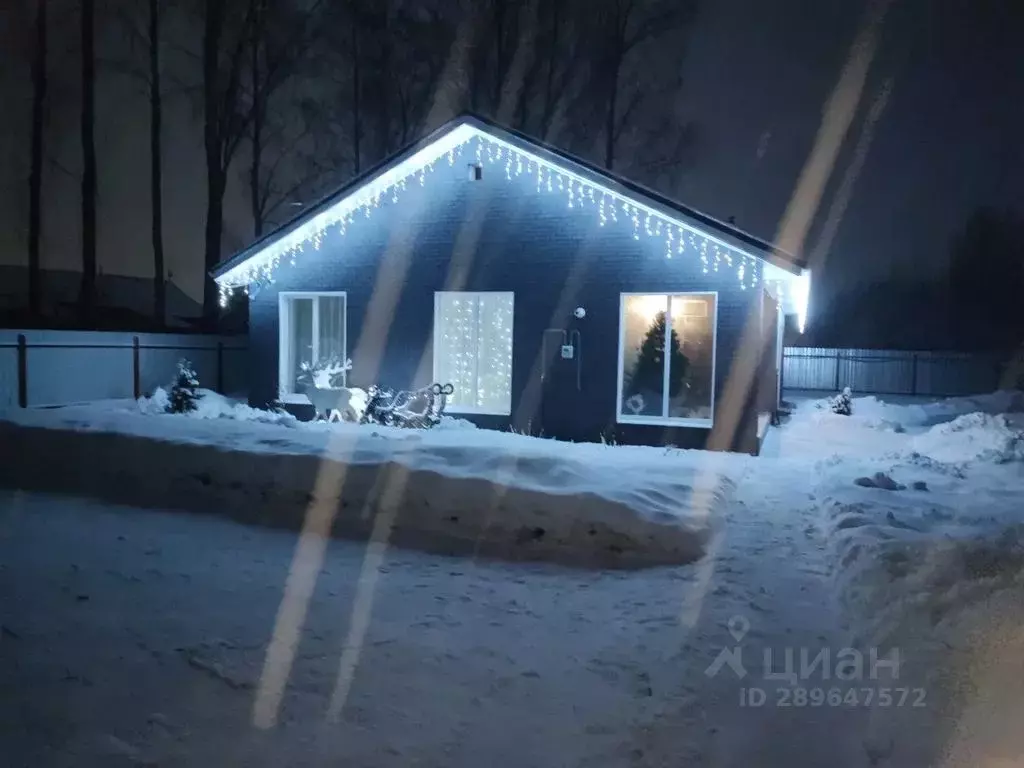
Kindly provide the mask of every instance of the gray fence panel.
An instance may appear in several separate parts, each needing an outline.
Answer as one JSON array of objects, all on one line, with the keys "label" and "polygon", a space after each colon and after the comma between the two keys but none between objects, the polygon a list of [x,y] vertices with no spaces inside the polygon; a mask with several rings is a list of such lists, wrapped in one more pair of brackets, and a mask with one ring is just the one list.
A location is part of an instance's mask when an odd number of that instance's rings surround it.
[{"label": "gray fence panel", "polygon": [[101,399],[132,397],[132,334],[125,333],[43,331],[24,332],[27,342],[27,373],[29,404],[39,406],[59,405]]},{"label": "gray fence panel", "polygon": [[786,389],[833,389],[837,380],[838,356],[828,353],[835,351],[819,348],[786,348],[784,352],[783,365],[783,384]]},{"label": "gray fence panel", "polygon": [[841,386],[850,386],[853,391],[905,394],[912,394],[914,387],[914,363],[912,358],[898,351],[853,349],[844,351],[840,356],[840,374]]},{"label": "gray fence panel", "polygon": [[7,341],[0,336],[0,410],[17,406],[17,379],[18,375],[17,368],[17,349],[13,346],[4,346]]},{"label": "gray fence panel", "polygon": [[249,363],[247,347],[236,345],[224,348],[223,377],[223,393],[230,395],[245,395],[248,391],[248,367]]},{"label": "gray fence panel", "polygon": [[783,369],[783,384],[786,389],[836,391],[848,386],[855,392],[865,393],[943,396],[981,394],[999,388],[1000,362],[991,356],[927,351],[818,348],[798,348],[788,347],[784,350]]},{"label": "gray fence panel", "polygon": [[139,334],[140,386],[142,393],[148,394],[158,387],[167,388],[173,384],[179,359],[187,359],[193,366],[201,387],[209,389],[218,389],[218,372],[217,351],[218,343],[225,347],[228,343],[238,346],[236,340],[227,341],[224,337],[205,337],[164,334]]},{"label": "gray fence panel", "polygon": [[[29,406],[63,405],[105,399],[131,398],[134,394],[136,374],[141,394],[148,394],[159,386],[168,387],[173,381],[178,360],[184,357],[193,363],[202,386],[235,394],[246,391],[246,347],[245,338],[178,334],[143,334],[69,331],[1,330],[0,335],[0,408],[16,407],[18,403],[18,335],[25,336],[27,400]],[[138,370],[136,370],[135,338],[138,338]]]},{"label": "gray fence panel", "polygon": [[28,389],[29,403],[36,406],[60,405],[102,399],[129,398],[133,397],[132,360],[131,347],[97,349],[87,348],[43,348],[29,347],[27,351]]},{"label": "gray fence panel", "polygon": [[183,358],[188,359],[196,372],[201,388],[216,389],[216,350],[186,350],[170,347],[164,348],[140,347],[139,353],[140,375],[140,389],[143,394],[150,395],[158,386],[168,390],[175,381],[178,361]]},{"label": "gray fence panel", "polygon": [[925,392],[938,392],[954,395],[968,395],[991,391],[998,388],[1001,370],[1000,361],[994,357],[985,355],[973,356],[968,355],[942,356],[927,352],[918,353],[917,382],[918,389]]}]

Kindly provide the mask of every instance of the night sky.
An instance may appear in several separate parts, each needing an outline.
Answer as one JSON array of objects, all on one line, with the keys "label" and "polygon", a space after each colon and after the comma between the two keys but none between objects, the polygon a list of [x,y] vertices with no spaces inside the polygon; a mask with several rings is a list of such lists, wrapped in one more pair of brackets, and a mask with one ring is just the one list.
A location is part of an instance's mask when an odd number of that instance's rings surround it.
[{"label": "night sky", "polygon": [[[943,277],[950,240],[975,205],[1020,205],[1024,199],[1024,64],[1020,46],[1024,3],[944,0],[896,1],[888,6],[862,102],[822,205],[826,210],[848,162],[869,105],[887,78],[892,78],[892,90],[821,277],[815,287],[819,297],[860,283],[891,279],[933,280]],[[707,31],[696,36],[688,82],[705,140],[696,168],[684,186],[686,200],[722,216],[735,215],[738,225],[772,237],[819,124],[821,109],[834,86],[856,30],[865,17],[865,4],[787,0],[727,0],[709,5],[703,25]],[[759,143],[768,131],[767,150],[758,158]]]},{"label": "night sky", "polygon": [[[887,8],[859,106],[830,179],[808,242],[811,248],[850,160],[870,106],[888,79],[893,85],[824,268],[817,270],[815,291],[819,299],[859,284],[890,279],[941,280],[944,274],[949,243],[972,209],[982,204],[1020,205],[1024,197],[1024,59],[1020,52],[1024,4],[1013,0],[894,0]],[[693,31],[682,102],[675,110],[695,123],[697,136],[693,160],[673,192],[681,201],[772,240],[821,124],[822,112],[867,14],[867,3],[812,0],[721,0],[705,2]],[[151,275],[145,167],[146,104],[123,85],[99,85],[98,150],[101,167],[100,264],[105,273]],[[197,297],[201,290],[204,197],[200,114],[181,102],[168,115],[166,158],[167,250],[174,281]],[[24,264],[29,94],[25,62],[13,60],[0,71],[0,97],[8,106],[0,141],[0,264]],[[73,269],[79,264],[76,101],[72,81],[50,114],[51,149],[58,161],[48,169],[43,267]],[[229,194],[226,217],[227,250],[244,245],[249,233],[241,189]]]}]

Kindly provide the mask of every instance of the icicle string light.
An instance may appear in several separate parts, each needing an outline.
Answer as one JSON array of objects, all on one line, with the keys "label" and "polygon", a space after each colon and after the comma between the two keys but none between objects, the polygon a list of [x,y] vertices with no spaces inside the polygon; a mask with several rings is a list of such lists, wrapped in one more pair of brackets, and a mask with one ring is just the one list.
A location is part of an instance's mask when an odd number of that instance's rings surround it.
[{"label": "icicle string light", "polygon": [[[568,209],[590,209],[601,227],[627,222],[634,239],[653,238],[663,240],[665,258],[692,257],[698,260],[704,275],[732,269],[742,290],[752,288],[763,280],[780,296],[801,294],[801,290],[784,292],[782,284],[794,280],[806,282],[806,273],[798,277],[701,231],[682,220],[643,204],[618,191],[583,177],[532,152],[510,144],[471,125],[463,124],[319,213],[218,277],[221,305],[226,305],[234,288],[271,283],[282,261],[294,266],[307,247],[318,252],[328,234],[343,235],[357,217],[368,218],[377,207],[398,204],[411,181],[422,187],[442,159],[453,167],[465,156],[475,158],[476,164],[500,167],[506,180],[532,174],[539,194],[564,195]],[[802,316],[807,308],[795,307]]]}]

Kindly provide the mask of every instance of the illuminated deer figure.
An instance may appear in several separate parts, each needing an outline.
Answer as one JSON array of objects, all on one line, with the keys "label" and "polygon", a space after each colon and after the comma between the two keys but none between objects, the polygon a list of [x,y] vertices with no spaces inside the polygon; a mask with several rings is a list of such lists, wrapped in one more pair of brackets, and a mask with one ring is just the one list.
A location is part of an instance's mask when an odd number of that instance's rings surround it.
[{"label": "illuminated deer figure", "polygon": [[359,389],[352,389],[339,385],[339,381],[352,366],[351,360],[327,359],[314,364],[302,363],[300,367],[300,380],[305,386],[305,393],[315,410],[316,418],[323,418],[329,421],[357,421],[361,418],[366,400],[365,392]]}]

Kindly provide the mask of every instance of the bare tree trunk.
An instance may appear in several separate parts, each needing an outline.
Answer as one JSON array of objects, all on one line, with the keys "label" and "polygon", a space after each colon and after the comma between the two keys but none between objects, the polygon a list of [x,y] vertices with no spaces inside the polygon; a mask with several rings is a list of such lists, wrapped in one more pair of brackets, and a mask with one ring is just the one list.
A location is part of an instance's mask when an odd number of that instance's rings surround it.
[{"label": "bare tree trunk", "polygon": [[154,318],[159,326],[166,324],[166,292],[164,250],[162,224],[162,102],[159,47],[160,43],[159,0],[149,0],[150,141],[151,187],[151,233],[154,264]]},{"label": "bare tree trunk", "polygon": [[360,91],[360,58],[358,45],[359,36],[357,11],[353,3],[350,36],[350,49],[352,60],[353,94],[352,103],[352,118],[354,170],[354,174],[359,175],[361,168],[360,146],[361,134]]},{"label": "bare tree trunk", "polygon": [[550,0],[552,11],[550,38],[548,42],[547,64],[544,93],[539,136],[544,139],[548,137],[554,117],[556,104],[560,94],[556,94],[554,84],[559,47],[561,41],[562,13],[564,9],[564,0]]},{"label": "bare tree trunk", "polygon": [[207,170],[207,206],[204,255],[205,277],[203,307],[204,323],[210,331],[215,328],[219,312],[219,305],[216,287],[210,273],[220,259],[224,185],[221,152],[219,88],[219,57],[224,21],[224,0],[206,0],[203,47],[204,127],[204,145]]},{"label": "bare tree trunk", "polygon": [[506,72],[505,53],[505,25],[507,6],[506,0],[497,0],[494,5],[495,10],[493,21],[494,26],[495,64],[491,98],[491,111],[496,116],[500,109],[502,93],[504,88]]},{"label": "bare tree trunk", "polygon": [[398,144],[403,147],[408,143],[411,130],[408,99],[403,95],[398,101],[400,133]]},{"label": "bare tree trunk", "polygon": [[44,110],[47,86],[46,62],[47,58],[47,0],[37,0],[35,28],[36,36],[32,67],[33,89],[31,141],[31,168],[29,180],[28,274],[29,292],[29,310],[32,317],[38,317],[41,313],[41,272],[40,263],[42,168],[44,132]]},{"label": "bare tree trunk", "polygon": [[616,137],[616,116],[618,96],[618,89],[620,64],[617,60],[611,71],[612,75],[611,82],[607,98],[607,109],[605,117],[605,150],[604,165],[606,169],[612,170],[614,164]]},{"label": "bare tree trunk", "polygon": [[252,153],[250,175],[250,199],[254,238],[259,238],[263,235],[264,224],[263,207],[261,203],[261,159],[263,150],[262,139],[263,119],[257,115],[254,119],[252,139]]},{"label": "bare tree trunk", "polygon": [[[253,35],[250,53],[251,57],[252,99],[252,136],[250,182],[250,202],[255,239],[262,236],[264,224],[263,207],[261,203],[261,164],[263,153],[263,131],[265,115],[262,102],[263,96],[263,86],[260,79],[260,34]],[[255,22],[257,31],[261,29],[262,18],[259,14],[262,9],[262,4],[258,4],[259,8]]]},{"label": "bare tree trunk", "polygon": [[94,0],[82,0],[81,33],[82,100],[81,115],[81,137],[83,157],[83,172],[81,186],[82,240],[82,272],[80,292],[80,307],[83,322],[88,326],[95,322],[97,257],[96,252],[96,210],[97,176],[94,135],[95,103]]},{"label": "bare tree trunk", "polygon": [[629,9],[633,6],[627,4],[625,9],[616,1],[613,23],[610,29],[608,68],[608,91],[605,120],[605,150],[604,164],[607,170],[613,170],[617,137],[617,115],[621,72],[626,54],[626,43],[625,39],[628,22]]},{"label": "bare tree trunk", "polygon": [[[204,283],[203,318],[207,330],[212,331],[216,330],[219,313],[217,286],[210,273],[219,260],[223,210],[223,183],[210,177],[207,184],[208,190],[207,219],[205,229],[205,256],[204,263],[207,272]],[[210,175],[220,175],[220,170],[211,170]]]},{"label": "bare tree trunk", "polygon": [[[380,26],[375,28],[380,29],[381,49],[381,57],[379,63],[381,82],[390,83],[394,75],[393,68],[394,45],[390,37],[392,33],[391,27],[390,8],[386,3],[381,10],[382,20]],[[380,103],[379,108],[382,137],[382,157],[389,157],[393,149],[392,139],[393,135],[392,103],[392,94],[389,92],[380,94]]]}]

